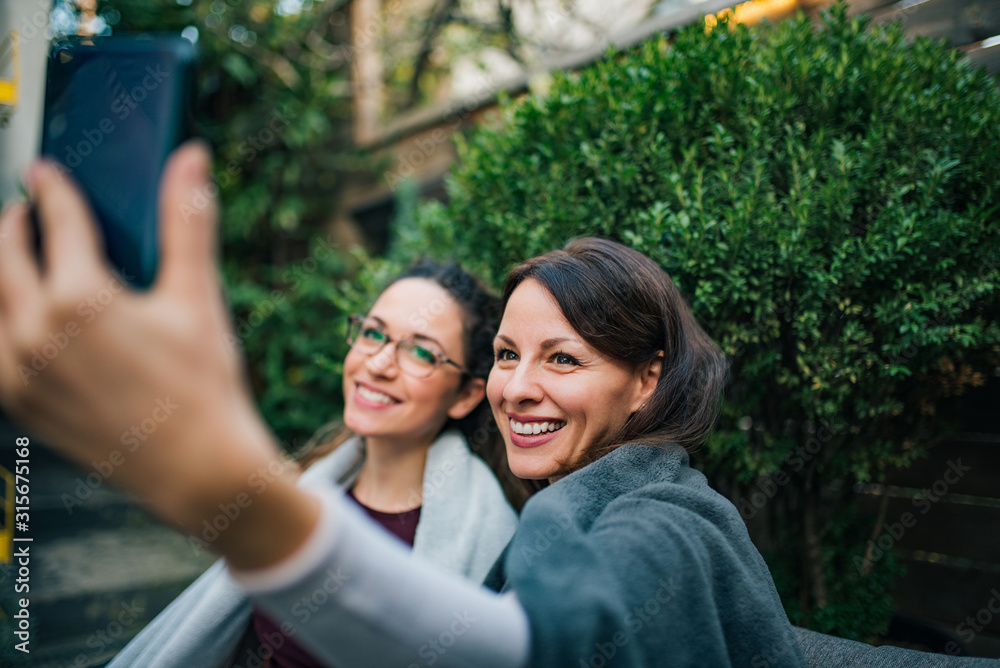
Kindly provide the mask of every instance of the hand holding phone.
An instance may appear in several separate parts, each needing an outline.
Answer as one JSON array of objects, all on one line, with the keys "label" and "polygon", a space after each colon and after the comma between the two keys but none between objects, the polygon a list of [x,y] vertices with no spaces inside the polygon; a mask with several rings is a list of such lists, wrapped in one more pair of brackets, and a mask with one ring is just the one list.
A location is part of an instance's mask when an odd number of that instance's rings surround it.
[{"label": "hand holding phone", "polygon": [[195,52],[192,42],[178,37],[115,37],[75,40],[53,44],[47,67],[45,113],[42,134],[42,155],[55,160],[68,170],[83,189],[102,229],[107,256],[112,266],[135,287],[148,287],[155,277],[158,258],[158,185],[168,155],[188,136],[189,112]]},{"label": "hand holding phone", "polygon": [[[81,319],[78,307],[100,295],[114,280],[103,257],[97,226],[84,194],[46,162],[31,165],[26,178],[44,234],[44,253],[51,263],[42,273],[31,253],[27,206],[15,202],[0,216],[0,310],[0,407],[22,428],[86,468],[99,461],[116,464],[112,483],[149,502],[149,507],[173,525],[200,536],[202,523],[255,471],[266,470],[281,462],[279,449],[256,408],[243,374],[239,351],[228,344],[233,334],[219,277],[216,253],[217,213],[210,186],[210,156],[202,143],[190,142],[173,153],[163,172],[161,208],[161,260],[156,282],[148,291],[121,290],[103,305],[99,317]],[[258,537],[275,535],[273,529],[261,530],[248,520],[243,530],[232,527],[212,545],[224,554],[230,545],[236,548],[237,567],[254,568],[267,563],[247,563],[245,546],[254,547],[253,555],[273,555],[273,539],[261,544]],[[152,420],[157,426],[140,441],[127,443],[121,435]],[[268,499],[280,488],[295,491],[291,472],[268,485]],[[269,514],[281,518],[279,531],[291,527],[288,511]]]}]

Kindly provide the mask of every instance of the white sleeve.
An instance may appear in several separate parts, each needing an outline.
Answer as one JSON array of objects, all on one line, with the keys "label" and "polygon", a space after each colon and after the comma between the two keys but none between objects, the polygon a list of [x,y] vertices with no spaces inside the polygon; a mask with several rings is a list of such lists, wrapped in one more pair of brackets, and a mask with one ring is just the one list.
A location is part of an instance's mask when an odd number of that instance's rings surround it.
[{"label": "white sleeve", "polygon": [[309,650],[315,657],[339,668],[368,668],[372,666],[401,666],[409,668],[435,665],[444,668],[524,668],[529,656],[529,625],[525,611],[513,594],[499,595],[465,579],[441,571],[415,555],[344,500],[342,493],[333,489],[313,490],[323,501],[318,526],[299,550],[278,564],[255,572],[230,569],[232,576],[288,635]]}]

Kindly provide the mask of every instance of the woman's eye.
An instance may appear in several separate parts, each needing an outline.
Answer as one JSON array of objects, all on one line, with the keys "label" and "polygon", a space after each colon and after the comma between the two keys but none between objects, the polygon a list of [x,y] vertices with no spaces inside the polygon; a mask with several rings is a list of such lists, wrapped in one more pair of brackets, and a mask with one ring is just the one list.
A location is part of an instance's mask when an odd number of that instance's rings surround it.
[{"label": "woman's eye", "polygon": [[571,365],[578,366],[579,362],[573,357],[569,355],[562,353],[557,353],[553,355],[552,359],[556,364],[563,365]]},{"label": "woman's eye", "polygon": [[514,352],[508,349],[501,349],[496,351],[495,358],[497,362],[510,361],[515,360],[516,356]]},{"label": "woman's eye", "polygon": [[385,339],[385,334],[382,330],[375,328],[368,327],[363,329],[361,333],[361,336],[366,339],[374,341],[381,341]]},{"label": "woman's eye", "polygon": [[414,345],[412,349],[412,354],[418,361],[429,364],[433,364],[437,361],[437,356],[429,350],[418,345]]}]

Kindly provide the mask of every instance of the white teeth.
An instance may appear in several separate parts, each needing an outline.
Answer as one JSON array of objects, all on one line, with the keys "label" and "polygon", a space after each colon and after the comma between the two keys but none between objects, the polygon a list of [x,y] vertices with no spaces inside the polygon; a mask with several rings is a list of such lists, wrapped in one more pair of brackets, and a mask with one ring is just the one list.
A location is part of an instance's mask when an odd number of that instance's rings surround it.
[{"label": "white teeth", "polygon": [[512,431],[519,434],[526,435],[535,435],[543,433],[557,431],[566,425],[564,421],[522,423],[510,418],[510,424]]},{"label": "white teeth", "polygon": [[364,398],[370,401],[386,404],[394,403],[394,400],[386,394],[372,390],[358,384],[358,393]]}]

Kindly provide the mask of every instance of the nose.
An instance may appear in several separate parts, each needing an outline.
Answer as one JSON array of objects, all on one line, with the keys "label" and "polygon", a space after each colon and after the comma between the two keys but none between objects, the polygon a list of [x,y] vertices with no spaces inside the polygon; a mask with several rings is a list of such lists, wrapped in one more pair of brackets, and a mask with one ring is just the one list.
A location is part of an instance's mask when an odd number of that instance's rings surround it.
[{"label": "nose", "polygon": [[369,374],[373,376],[392,378],[398,374],[396,343],[393,341],[383,346],[379,351],[369,356],[365,363],[365,367]]},{"label": "nose", "polygon": [[508,373],[502,394],[505,401],[511,404],[520,405],[540,402],[544,396],[544,392],[539,375],[541,370],[533,365],[522,362]]}]

